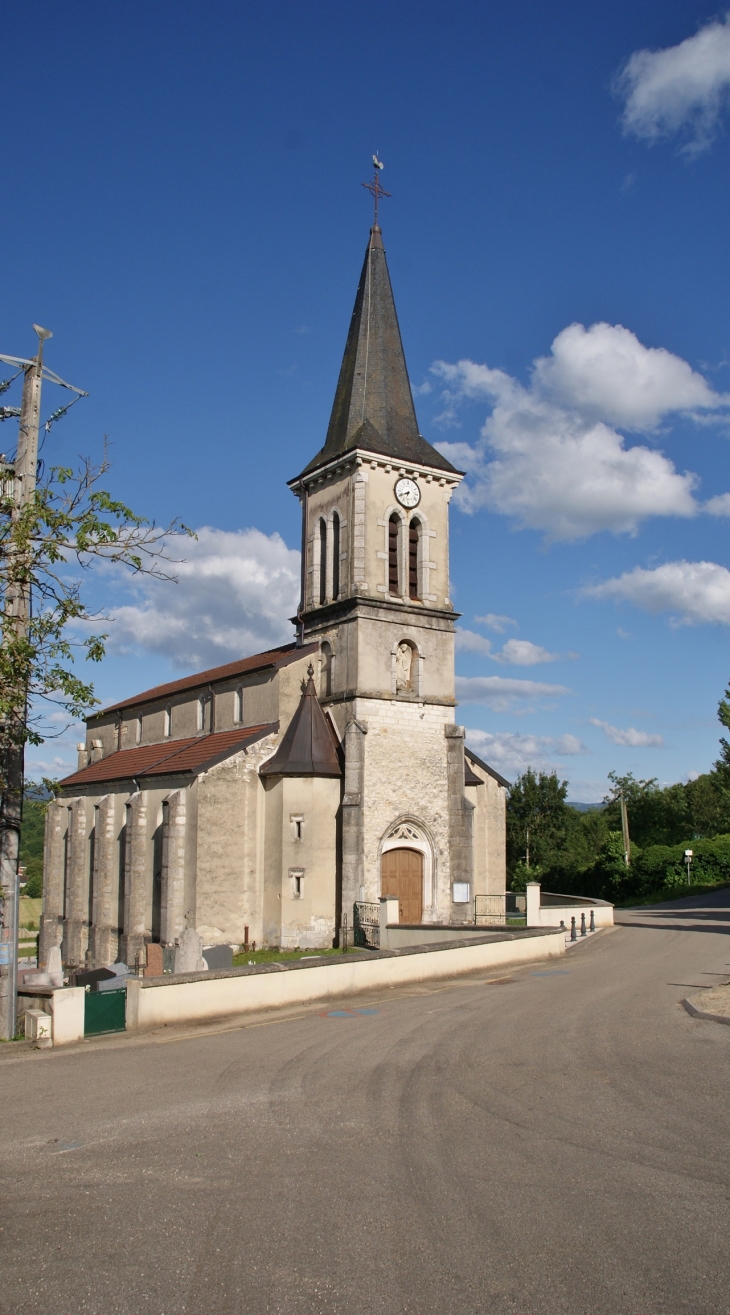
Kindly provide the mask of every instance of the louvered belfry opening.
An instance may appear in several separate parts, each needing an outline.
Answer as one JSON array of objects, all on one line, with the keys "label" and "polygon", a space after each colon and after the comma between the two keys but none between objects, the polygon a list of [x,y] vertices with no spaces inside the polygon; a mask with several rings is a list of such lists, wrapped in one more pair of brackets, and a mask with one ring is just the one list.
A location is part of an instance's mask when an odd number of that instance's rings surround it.
[{"label": "louvered belfry opening", "polygon": [[389,581],[388,585],[390,594],[396,595],[400,594],[399,583],[398,556],[398,547],[400,518],[394,512],[389,519],[388,537]]},{"label": "louvered belfry opening", "polygon": [[327,565],[326,542],[326,523],[324,519],[320,519],[319,526],[319,548],[320,552],[319,565],[319,601],[320,605],[324,604],[326,600],[326,585]]},{"label": "louvered belfry opening", "polygon": [[409,526],[409,551],[408,568],[409,572],[408,593],[410,598],[419,598],[418,579],[418,547],[420,524],[417,520],[412,520]]},{"label": "louvered belfry opening", "polygon": [[332,574],[332,599],[336,601],[338,599],[340,590],[340,521],[338,513],[334,511],[332,521],[332,533],[333,551]]}]

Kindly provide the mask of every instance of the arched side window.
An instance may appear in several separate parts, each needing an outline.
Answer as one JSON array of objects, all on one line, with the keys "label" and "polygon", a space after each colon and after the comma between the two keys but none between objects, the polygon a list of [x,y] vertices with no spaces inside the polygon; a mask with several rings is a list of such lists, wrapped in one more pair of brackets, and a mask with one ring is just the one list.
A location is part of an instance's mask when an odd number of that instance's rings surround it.
[{"label": "arched side window", "polygon": [[398,558],[400,517],[394,512],[389,519],[388,530],[388,561],[389,565],[388,576],[388,588],[390,593],[394,595],[400,594],[399,579],[399,567]]},{"label": "arched side window", "polygon": [[418,599],[419,595],[418,564],[419,541],[421,529],[420,521],[414,519],[410,521],[409,530],[408,577],[408,594],[410,598]]},{"label": "arched side window", "polygon": [[332,543],[333,547],[332,568],[332,600],[336,601],[339,595],[340,589],[340,520],[339,515],[336,510],[332,516]]},{"label": "arched side window", "polygon": [[327,539],[326,527],[326,523],[324,519],[320,519],[319,524],[319,605],[324,604],[326,600],[327,566],[326,539]]}]

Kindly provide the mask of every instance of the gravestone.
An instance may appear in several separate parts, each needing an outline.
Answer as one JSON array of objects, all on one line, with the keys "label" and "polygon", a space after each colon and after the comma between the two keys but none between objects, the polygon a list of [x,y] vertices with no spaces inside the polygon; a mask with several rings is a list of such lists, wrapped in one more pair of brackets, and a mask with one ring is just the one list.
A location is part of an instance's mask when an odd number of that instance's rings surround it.
[{"label": "gravestone", "polygon": [[115,980],[115,975],[113,970],[103,967],[101,968],[77,971],[75,975],[75,986],[90,986],[92,990],[97,989],[100,982],[106,980]]},{"label": "gravestone", "polygon": [[214,971],[229,969],[233,967],[232,961],[233,955],[233,951],[230,945],[225,944],[206,947],[203,952],[203,956],[207,964],[209,970]]},{"label": "gravestone", "polygon": [[163,976],[164,968],[163,948],[160,944],[151,942],[147,944],[147,962],[144,971],[144,977]]},{"label": "gravestone", "polygon": [[193,927],[188,927],[182,933],[176,948],[174,973],[186,973],[207,971],[208,966],[202,955],[202,938]]}]

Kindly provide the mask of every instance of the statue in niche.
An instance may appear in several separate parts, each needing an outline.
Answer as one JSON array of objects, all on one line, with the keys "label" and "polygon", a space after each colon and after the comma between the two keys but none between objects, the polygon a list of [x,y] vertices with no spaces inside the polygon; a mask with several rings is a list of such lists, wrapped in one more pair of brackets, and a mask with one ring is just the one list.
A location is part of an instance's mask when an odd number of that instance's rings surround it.
[{"label": "statue in niche", "polygon": [[407,642],[401,641],[397,647],[396,656],[396,692],[404,691],[411,689],[411,676],[413,656],[413,650]]}]

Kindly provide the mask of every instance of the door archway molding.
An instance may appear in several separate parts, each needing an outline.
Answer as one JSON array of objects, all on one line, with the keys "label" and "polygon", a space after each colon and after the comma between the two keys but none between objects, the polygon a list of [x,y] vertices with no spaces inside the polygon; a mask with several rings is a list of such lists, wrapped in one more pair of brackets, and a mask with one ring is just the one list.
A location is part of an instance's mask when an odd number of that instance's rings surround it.
[{"label": "door archway molding", "polygon": [[408,814],[403,814],[389,825],[380,841],[378,855],[378,890],[382,894],[381,860],[384,853],[394,849],[412,849],[420,852],[423,856],[423,921],[431,921],[435,919],[436,860],[433,839],[427,827],[418,819]]}]

